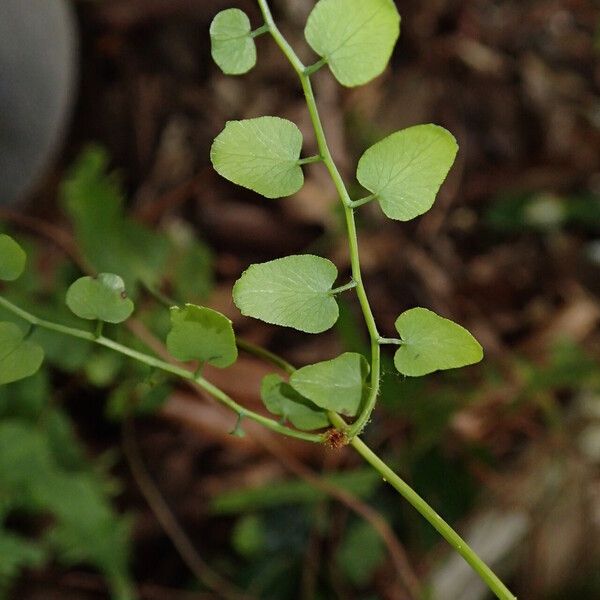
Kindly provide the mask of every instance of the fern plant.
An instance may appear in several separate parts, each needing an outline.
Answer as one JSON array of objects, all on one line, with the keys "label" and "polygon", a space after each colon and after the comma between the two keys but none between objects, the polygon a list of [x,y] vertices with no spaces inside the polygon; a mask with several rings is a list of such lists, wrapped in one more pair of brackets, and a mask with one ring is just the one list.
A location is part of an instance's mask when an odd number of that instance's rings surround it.
[{"label": "fern plant", "polygon": [[[362,276],[355,213],[364,204],[376,202],[388,218],[406,222],[430,210],[459,150],[454,136],[438,125],[424,124],[395,132],[366,150],[358,162],[356,177],[367,192],[363,198],[352,199],[330,151],[311,83],[312,74],[326,66],[341,85],[351,87],[368,83],[385,69],[400,33],[400,17],[392,0],[319,0],[312,11],[305,26],[305,39],[318,56],[313,65],[305,66],[276,25],[267,0],[257,0],[264,22],[254,30],[246,13],[234,7],[217,14],[210,28],[213,59],[226,74],[237,75],[248,72],[257,61],[255,38],[269,33],[298,76],[317,141],[317,153],[303,157],[303,137],[296,124],[274,115],[228,122],[212,144],[211,159],[218,174],[271,200],[292,195],[303,186],[305,165],[319,162],[327,169],[339,196],[345,218],[352,274],[351,280],[338,282],[338,270],[330,260],[309,254],[289,256],[250,266],[235,283],[232,299],[243,315],[315,335],[332,328],[339,317],[338,295],[356,293],[370,341],[370,357],[349,353],[298,369],[268,351],[239,343],[228,318],[209,308],[191,304],[171,308],[171,329],[165,344],[175,361],[169,362],[126,346],[103,334],[103,323],[121,324],[135,311],[123,278],[109,272],[80,278],[69,288],[65,301],[72,312],[94,326],[76,328],[41,319],[0,296],[0,306],[14,315],[18,322],[0,322],[0,385],[33,375],[43,362],[43,348],[29,338],[33,328],[42,328],[102,346],[178,378],[191,381],[238,415],[233,433],[243,435],[243,419],[252,419],[278,434],[332,447],[351,446],[433,526],[475,570],[499,599],[509,600],[515,597],[492,571],[427,502],[376,455],[360,438],[377,402],[380,387],[382,346],[395,347],[394,364],[400,373],[411,378],[477,363],[484,357],[481,346],[465,328],[425,308],[417,306],[399,315],[395,323],[398,336],[389,338],[380,335]],[[236,361],[239,347],[271,362],[288,374],[287,380],[276,373],[264,377],[260,394],[271,417],[245,408],[202,376],[201,367],[206,363],[225,369]],[[17,279],[25,268],[25,255],[18,243],[8,236],[0,236],[0,278],[8,282]],[[193,370],[177,361],[196,361]]]}]

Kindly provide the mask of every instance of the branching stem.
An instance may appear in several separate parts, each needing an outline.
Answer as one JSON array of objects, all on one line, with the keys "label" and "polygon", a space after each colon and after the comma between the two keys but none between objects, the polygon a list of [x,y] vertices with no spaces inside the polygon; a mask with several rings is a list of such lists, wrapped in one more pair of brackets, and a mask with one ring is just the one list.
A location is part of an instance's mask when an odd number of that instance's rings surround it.
[{"label": "branching stem", "polygon": [[299,77],[306,101],[321,157],[332,179],[344,208],[348,237],[352,275],[353,279],[356,284],[356,292],[370,337],[371,355],[371,370],[369,394],[362,411],[348,431],[349,437],[353,437],[361,432],[368,421],[376,402],[380,385],[380,354],[379,335],[374,317],[362,278],[358,246],[358,238],[352,202],[342,177],[334,161],[329,148],[312,87],[310,77],[304,65],[277,27],[268,4],[267,0],[258,0],[264,19],[274,40],[282,51]]},{"label": "branching stem", "polygon": [[220,403],[234,411],[238,416],[242,415],[246,418],[256,421],[272,431],[287,436],[311,442],[320,443],[324,440],[322,435],[294,430],[258,413],[249,410],[240,405],[224,392],[206,379],[181,366],[171,364],[153,356],[137,351],[103,336],[96,337],[95,333],[88,331],[59,324],[41,319],[26,311],[16,306],[0,295],[0,306],[32,325],[97,344],[129,357],[149,366],[195,383]]},{"label": "branching stem", "polygon": [[330,420],[335,427],[345,431],[353,448],[395,488],[455,549],[479,575],[500,600],[517,600],[502,582],[455,531],[424,500],[357,437],[368,421],[376,402],[380,385],[380,345],[383,338],[379,335],[374,317],[362,279],[358,247],[358,238],[353,208],[372,200],[374,196],[353,202],[330,152],[314,95],[310,79],[311,69],[307,69],[278,29],[271,12],[267,0],[257,0],[266,23],[274,40],[288,59],[300,79],[320,153],[332,179],[344,208],[348,237],[353,281],[369,334],[371,345],[371,374],[369,395],[360,414],[352,425],[348,426],[343,419],[334,413],[330,413]]}]

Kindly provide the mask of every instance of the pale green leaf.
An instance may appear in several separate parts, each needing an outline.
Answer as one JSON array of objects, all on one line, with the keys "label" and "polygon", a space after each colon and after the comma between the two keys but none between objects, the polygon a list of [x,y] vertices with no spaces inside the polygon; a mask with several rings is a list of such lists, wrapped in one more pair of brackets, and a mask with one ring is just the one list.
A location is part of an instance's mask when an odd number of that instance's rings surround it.
[{"label": "pale green leaf", "polygon": [[348,416],[356,415],[360,407],[365,389],[365,381],[369,372],[369,364],[362,355],[355,353],[345,353],[334,359],[306,366],[294,372],[290,378],[290,384],[298,393],[314,402],[319,407],[341,413]]},{"label": "pale green leaf", "polygon": [[211,161],[216,171],[225,178],[241,186],[252,190],[268,198],[277,198],[292,195],[302,187],[304,180],[302,168],[298,164],[303,140],[301,132],[295,124],[285,119],[269,116],[240,121],[228,121],[225,128],[216,138],[211,149]]},{"label": "pale green leaf", "polygon": [[123,280],[118,275],[103,273],[96,277],[86,276],[79,279],[72,284],[67,291],[66,300],[67,305],[74,314],[81,318],[89,320],[97,320],[112,323],[119,323],[125,321],[132,313],[134,309],[134,304],[127,296]]},{"label": "pale green leaf", "polygon": [[269,412],[282,417],[297,428],[303,430],[312,430],[324,428],[329,425],[329,420],[323,410],[297,392],[277,374],[269,374],[263,378],[261,386],[261,397]]},{"label": "pale green leaf", "polygon": [[19,244],[15,240],[9,236],[4,234],[0,234],[0,280],[9,281],[14,281],[20,277],[24,270],[26,262],[26,254]]},{"label": "pale green leaf", "polygon": [[483,359],[483,349],[472,334],[463,327],[424,308],[415,308],[402,313],[396,321],[395,325],[401,337],[402,344],[395,354],[394,363],[399,372],[408,376],[421,376],[440,370],[456,368],[476,363]]},{"label": "pale green leaf", "polygon": [[256,48],[254,40],[251,35],[251,26],[248,16],[242,10],[231,8],[219,12],[213,20],[210,27],[211,49],[212,56],[214,60],[224,73],[234,75],[244,74],[254,67],[256,63]]},{"label": "pale green leaf", "polygon": [[430,124],[412,126],[392,134],[374,145],[365,152],[359,161],[357,173],[359,182],[367,189],[376,195],[383,211],[389,218],[402,221],[408,221],[428,211],[432,206],[442,184],[454,162],[458,149],[455,138],[444,128]]},{"label": "pale green leaf", "polygon": [[62,203],[73,225],[76,244],[88,263],[98,272],[118,272],[124,281],[129,295],[133,298],[136,294],[139,282],[154,285],[160,280],[165,268],[169,245],[164,236],[127,217],[124,210],[124,189],[119,177],[108,170],[109,160],[106,151],[100,147],[92,146],[84,150],[72,168],[62,186]]},{"label": "pale green leaf", "polygon": [[16,324],[7,322],[0,322],[0,385],[2,385],[23,379],[36,373],[40,367],[43,361],[44,355],[42,348],[37,344],[29,340],[25,339],[22,331]]},{"label": "pale green leaf", "polygon": [[186,304],[184,308],[176,307],[171,308],[171,316],[172,328],[167,338],[167,347],[170,354],[181,361],[197,360],[203,363],[206,362],[220,368],[228,367],[236,361],[238,353],[231,321],[220,313],[209,308]]},{"label": "pale green leaf", "polygon": [[385,546],[381,536],[368,521],[357,521],[349,528],[336,552],[336,560],[338,567],[355,586],[364,587],[370,582],[377,569],[385,559]]},{"label": "pale green leaf", "polygon": [[400,17],[392,0],[319,0],[309,16],[305,30],[305,37],[312,48],[326,60],[333,74],[341,84],[350,87],[366,83],[382,73],[390,58],[400,32]]},{"label": "pale green leaf", "polygon": [[272,324],[290,327],[309,333],[320,333],[332,327],[340,314],[337,303],[330,293],[334,282],[337,277],[337,268],[328,260],[314,255],[294,255],[259,264],[251,265],[242,275],[233,288],[233,298],[236,305],[244,315],[253,317]]}]

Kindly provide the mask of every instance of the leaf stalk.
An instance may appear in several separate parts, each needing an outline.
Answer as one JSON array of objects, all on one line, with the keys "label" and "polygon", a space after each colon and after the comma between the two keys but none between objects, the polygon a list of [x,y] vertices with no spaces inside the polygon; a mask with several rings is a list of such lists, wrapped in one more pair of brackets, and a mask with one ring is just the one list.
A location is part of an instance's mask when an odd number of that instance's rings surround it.
[{"label": "leaf stalk", "polygon": [[397,338],[388,338],[380,337],[377,342],[381,345],[396,345],[400,346],[404,343],[401,339]]},{"label": "leaf stalk", "polygon": [[315,73],[328,63],[326,58],[321,58],[320,60],[313,64],[306,67],[305,67],[304,71],[304,75],[306,76],[310,76]]},{"label": "leaf stalk", "polygon": [[269,32],[269,25],[267,24],[263,24],[263,25],[250,33],[250,37],[255,38]]},{"label": "leaf stalk", "polygon": [[313,155],[315,156],[306,157],[308,158],[299,159],[297,163],[299,165],[310,164],[319,162],[323,161],[323,158],[319,155]]},{"label": "leaf stalk", "polygon": [[348,283],[344,285],[337,288],[332,289],[327,293],[331,296],[334,296],[357,287],[357,282],[353,280]]},{"label": "leaf stalk", "polygon": [[362,206],[376,199],[378,195],[374,194],[371,194],[363,198],[356,200],[350,202],[350,207],[354,209]]}]

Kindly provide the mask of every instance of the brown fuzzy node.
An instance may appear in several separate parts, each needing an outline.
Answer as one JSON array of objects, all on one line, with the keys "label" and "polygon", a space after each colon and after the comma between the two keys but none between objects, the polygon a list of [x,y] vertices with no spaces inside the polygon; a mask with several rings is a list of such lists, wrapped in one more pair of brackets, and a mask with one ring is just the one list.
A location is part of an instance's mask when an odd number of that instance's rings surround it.
[{"label": "brown fuzzy node", "polygon": [[325,437],[324,442],[329,448],[334,449],[339,449],[343,447],[348,444],[349,440],[347,434],[343,431],[339,430],[335,428],[331,428],[325,433]]}]

